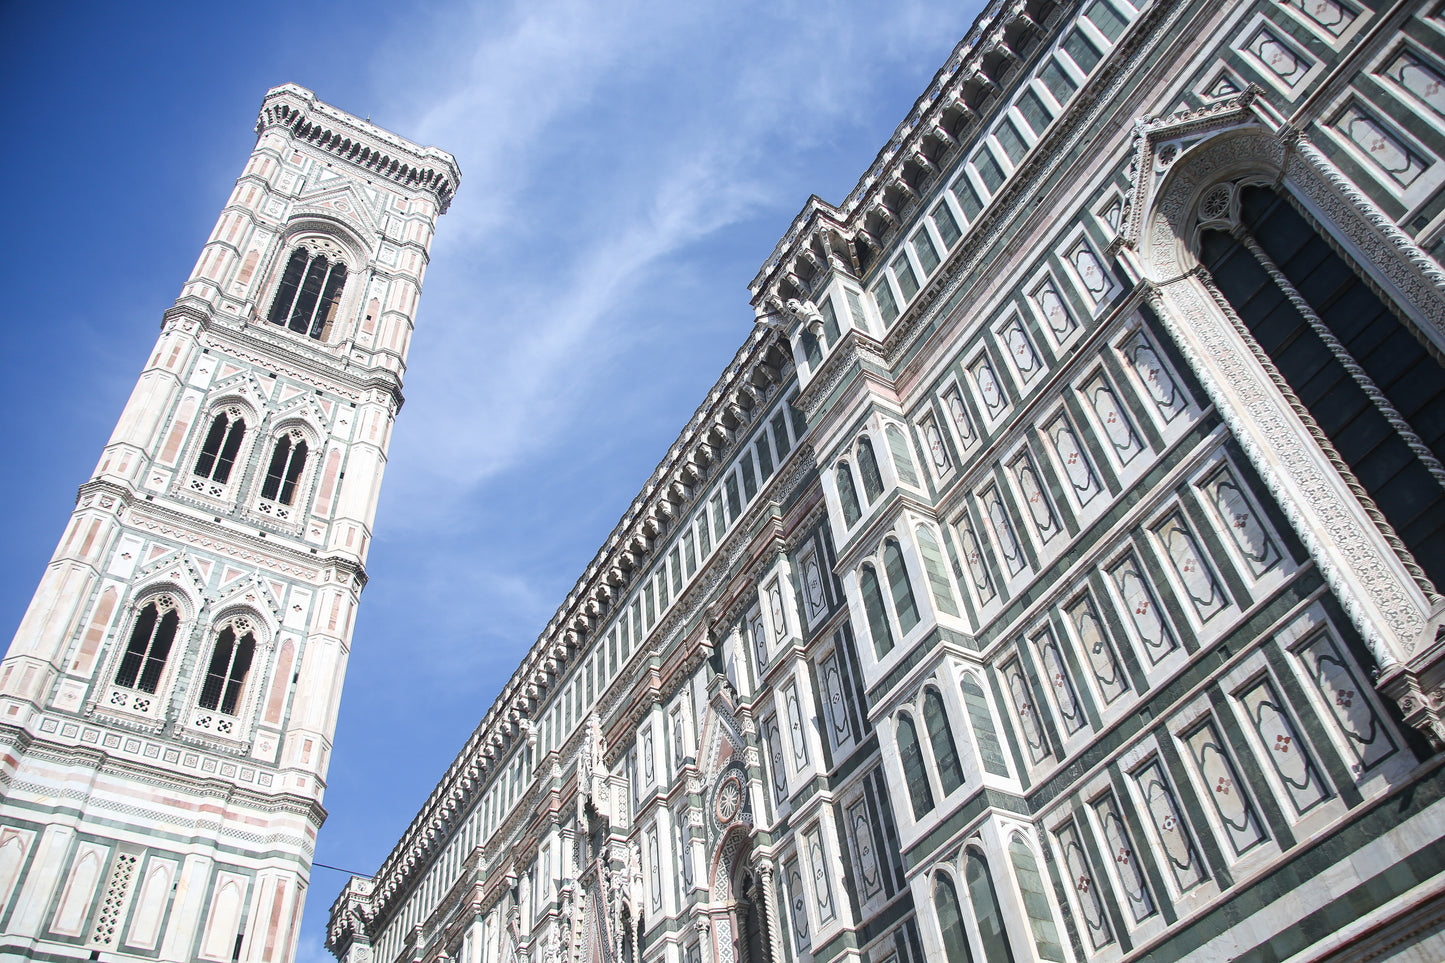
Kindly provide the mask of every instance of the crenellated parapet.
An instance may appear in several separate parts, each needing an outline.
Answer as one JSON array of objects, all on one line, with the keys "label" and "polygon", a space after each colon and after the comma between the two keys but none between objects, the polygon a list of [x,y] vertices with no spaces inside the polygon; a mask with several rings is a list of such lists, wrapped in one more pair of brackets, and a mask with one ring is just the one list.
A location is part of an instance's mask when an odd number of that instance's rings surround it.
[{"label": "crenellated parapet", "polygon": [[460,179],[460,170],[453,155],[434,146],[420,147],[318,100],[314,93],[294,84],[287,84],[268,90],[256,124],[258,137],[274,127],[284,130],[288,136],[309,144],[378,177],[385,178],[412,190],[425,190],[434,194],[440,213],[446,213]]}]

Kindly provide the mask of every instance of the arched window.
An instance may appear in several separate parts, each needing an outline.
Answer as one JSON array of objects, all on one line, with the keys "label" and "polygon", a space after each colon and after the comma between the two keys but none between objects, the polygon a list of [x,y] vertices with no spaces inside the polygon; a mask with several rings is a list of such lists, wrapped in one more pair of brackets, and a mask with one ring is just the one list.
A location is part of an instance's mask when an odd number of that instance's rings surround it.
[{"label": "arched window", "polygon": [[901,630],[905,635],[919,623],[920,618],[899,543],[891,537],[885,544],[883,556],[884,565],[895,610]]},{"label": "arched window", "polygon": [[209,430],[194,469],[194,474],[223,486],[228,480],[238,452],[244,438],[246,427],[239,410],[234,408],[217,413]]},{"label": "arched window", "polygon": [[840,462],[835,469],[835,475],[838,492],[846,524],[850,526],[858,521],[862,517],[855,485],[849,464],[845,462]]},{"label": "arched window", "polygon": [[960,902],[952,880],[946,874],[940,873],[935,876],[933,897],[947,963],[974,963],[963,924]]},{"label": "arched window", "polygon": [[959,611],[951,589],[950,583],[940,547],[931,530],[927,526],[921,525],[916,527],[916,535],[932,595],[939,610],[953,616],[959,616]]},{"label": "arched window", "polygon": [[970,673],[965,673],[960,680],[960,689],[973,731],[976,749],[981,757],[985,772],[1001,776],[1008,776],[1007,766],[986,697],[976,678]]},{"label": "arched window", "polygon": [[948,795],[964,784],[964,775],[949,726],[945,708],[940,693],[935,689],[929,688],[925,694],[923,715],[944,795]]},{"label": "arched window", "polygon": [[161,596],[146,604],[137,615],[128,644],[115,678],[115,685],[151,694],[156,693],[179,622],[179,613],[173,599],[168,596]]},{"label": "arched window", "polygon": [[863,483],[865,498],[870,505],[882,495],[883,485],[875,453],[870,440],[865,437],[857,445],[857,459]]},{"label": "arched window", "polygon": [[262,497],[287,505],[292,505],[298,480],[304,468],[308,452],[307,444],[300,432],[294,430],[279,438],[275,446],[262,489]]},{"label": "arched window", "polygon": [[1014,959],[1008,940],[999,903],[989,872],[987,861],[980,850],[970,848],[967,852],[965,876],[985,958],[990,963],[1013,963]]},{"label": "arched window", "polygon": [[199,702],[201,708],[234,715],[254,656],[255,640],[248,619],[237,617],[225,626],[218,635],[205,678]]},{"label": "arched window", "polygon": [[[1413,334],[1281,194],[1267,187],[1246,187],[1238,192],[1239,223],[1229,231],[1207,229],[1200,238],[1200,258],[1235,312],[1435,586],[1445,589],[1445,492],[1437,467],[1445,457],[1445,371]],[[1228,208],[1229,188],[1219,184],[1207,195],[1223,195]]]},{"label": "arched window", "polygon": [[1044,891],[1043,884],[1034,856],[1021,836],[1013,834],[1009,846],[1009,853],[1021,891],[1024,909],[1040,959],[1054,963],[1061,963],[1064,959],[1051,909]]},{"label": "arched window", "polygon": [[915,820],[920,819],[934,809],[934,801],[929,784],[915,726],[909,715],[901,714],[898,718],[897,735],[898,749]]},{"label": "arched window", "polygon": [[880,583],[876,571],[872,565],[864,564],[860,571],[860,587],[876,657],[881,660],[895,646],[884,607]]},{"label": "arched window", "polygon": [[324,342],[328,337],[339,305],[339,296],[347,274],[345,266],[338,261],[331,261],[324,255],[297,247],[289,259],[268,315],[268,321]]}]

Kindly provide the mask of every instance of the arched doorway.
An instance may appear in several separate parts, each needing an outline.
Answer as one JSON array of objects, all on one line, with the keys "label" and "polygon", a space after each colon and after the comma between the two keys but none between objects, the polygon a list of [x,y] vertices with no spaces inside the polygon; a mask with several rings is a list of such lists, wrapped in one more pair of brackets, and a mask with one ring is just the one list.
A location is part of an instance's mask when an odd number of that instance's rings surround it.
[{"label": "arched doorway", "polygon": [[747,827],[733,826],[724,836],[713,860],[708,914],[714,960],[733,960],[737,963],[774,963],[771,939],[770,897],[762,875],[755,866],[751,831]]},{"label": "arched doorway", "polygon": [[1445,620],[1445,555],[1438,536],[1445,533],[1445,470],[1440,469],[1441,356],[1445,354],[1445,273],[1361,195],[1306,138],[1276,134],[1242,99],[1203,122],[1185,117],[1154,122],[1142,132],[1133,209],[1124,230],[1125,261],[1148,283],[1144,294],[1376,659],[1381,690],[1401,707],[1407,721],[1445,745],[1445,712],[1419,696],[1440,655],[1429,643]]},{"label": "arched doorway", "polygon": [[1445,383],[1445,368],[1380,298],[1281,193],[1269,185],[1241,182],[1214,185],[1200,204],[1222,215],[1202,225],[1197,255],[1260,349],[1266,354],[1321,433],[1381,513],[1436,591],[1445,584]]}]

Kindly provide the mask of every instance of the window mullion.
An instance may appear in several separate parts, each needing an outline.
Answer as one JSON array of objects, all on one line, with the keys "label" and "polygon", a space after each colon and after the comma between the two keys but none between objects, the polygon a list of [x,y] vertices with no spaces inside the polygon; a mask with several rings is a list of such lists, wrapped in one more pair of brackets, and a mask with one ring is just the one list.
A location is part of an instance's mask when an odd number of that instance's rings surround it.
[{"label": "window mullion", "polygon": [[1342,367],[1440,485],[1445,488],[1445,468],[1401,413],[1337,338],[1329,327],[1244,225],[1240,224],[1235,228],[1234,234],[1270,277],[1281,292]]},{"label": "window mullion", "polygon": [[284,317],[284,325],[289,328],[297,303],[303,290],[306,277],[310,270],[314,257],[308,257],[303,268],[298,277],[293,294]]},{"label": "window mullion", "polygon": [[325,274],[322,279],[318,289],[316,302],[313,306],[304,331],[311,337],[317,337],[316,320],[317,314],[322,308],[325,299],[325,295],[331,275],[336,265],[328,260]]}]

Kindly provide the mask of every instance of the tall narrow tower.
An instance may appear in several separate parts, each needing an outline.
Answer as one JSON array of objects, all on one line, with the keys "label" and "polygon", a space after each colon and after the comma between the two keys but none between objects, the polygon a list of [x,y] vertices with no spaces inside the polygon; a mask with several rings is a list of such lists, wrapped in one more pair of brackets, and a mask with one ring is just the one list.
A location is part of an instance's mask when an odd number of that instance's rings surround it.
[{"label": "tall narrow tower", "polygon": [[164,314],[158,341],[55,551],[0,670],[0,957],[290,961],[318,830],[331,743],[377,501],[432,233],[460,181],[454,157],[433,147],[419,147],[286,85],[268,91],[257,122],[257,144],[175,305]]}]

